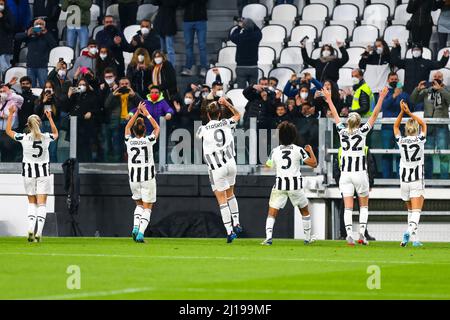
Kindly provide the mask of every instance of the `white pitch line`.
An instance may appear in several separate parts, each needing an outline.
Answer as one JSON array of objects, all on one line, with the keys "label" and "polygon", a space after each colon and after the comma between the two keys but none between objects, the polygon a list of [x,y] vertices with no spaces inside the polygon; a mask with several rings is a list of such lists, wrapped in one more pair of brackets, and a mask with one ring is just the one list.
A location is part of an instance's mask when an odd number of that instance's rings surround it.
[{"label": "white pitch line", "polygon": [[147,292],[171,292],[194,293],[224,293],[228,294],[233,293],[254,294],[273,295],[277,294],[292,295],[313,296],[321,295],[326,296],[336,296],[344,299],[349,296],[360,296],[385,299],[387,297],[392,297],[395,299],[409,298],[448,299],[450,294],[429,294],[397,293],[386,293],[379,290],[363,292],[355,291],[351,292],[333,291],[301,290],[287,290],[249,289],[235,289],[213,288],[163,288],[159,289],[155,287],[144,287],[142,288],[128,288],[116,290],[66,294],[62,295],[46,296],[30,298],[26,298],[26,300],[56,300],[79,299],[97,297],[108,297],[116,295],[125,294]]},{"label": "white pitch line", "polygon": [[43,256],[58,257],[60,256],[65,257],[95,257],[118,258],[154,259],[181,260],[217,260],[240,261],[269,261],[292,262],[312,262],[335,263],[362,263],[366,264],[370,263],[389,264],[403,264],[412,265],[416,264],[421,265],[450,265],[450,262],[440,262],[418,261],[370,260],[331,259],[303,258],[282,258],[260,257],[256,258],[250,257],[229,257],[219,256],[215,257],[211,256],[154,256],[150,255],[146,256],[138,255],[99,254],[77,253],[38,253],[16,252],[0,252],[0,256],[5,255]]}]

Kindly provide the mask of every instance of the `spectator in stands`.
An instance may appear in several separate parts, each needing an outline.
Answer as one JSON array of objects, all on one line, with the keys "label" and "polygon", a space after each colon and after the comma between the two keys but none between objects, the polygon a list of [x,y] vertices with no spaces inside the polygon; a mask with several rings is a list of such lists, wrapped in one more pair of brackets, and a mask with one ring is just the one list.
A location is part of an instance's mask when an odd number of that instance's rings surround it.
[{"label": "spectator in stands", "polygon": [[208,67],[207,52],[207,45],[206,41],[207,37],[207,4],[208,0],[181,0],[181,4],[184,8],[183,28],[186,51],[186,62],[181,74],[187,76],[193,76],[194,74],[193,70],[192,70],[195,63],[194,48],[194,37],[197,33],[197,38],[200,57],[200,76],[205,78]]},{"label": "spectator in stands", "polygon": [[339,69],[345,65],[349,61],[349,57],[344,45],[346,43],[337,41],[336,43],[341,53],[342,58],[338,58],[336,50],[330,45],[326,44],[322,46],[320,53],[320,58],[316,59],[311,59],[308,55],[304,42],[300,43],[302,56],[305,63],[315,68],[316,70],[316,79],[321,82],[324,82],[324,80],[331,80],[337,83],[339,79]]},{"label": "spectator in stands", "polygon": [[432,32],[433,20],[432,21],[431,11],[435,11],[437,9],[436,4],[436,0],[409,0],[406,11],[412,15],[406,26],[410,31],[410,38],[412,42],[417,44],[423,47],[428,47],[430,40]]},{"label": "spectator in stands", "polygon": [[[35,112],[42,120],[42,126],[43,132],[47,132],[51,133],[51,126],[49,121],[45,114],[45,110],[50,110],[55,123],[59,123],[60,112],[62,107],[61,102],[55,94],[55,89],[54,85],[52,81],[47,81],[43,90],[40,96],[36,107]],[[50,144],[49,149],[50,162],[57,163],[57,142],[53,140]]]},{"label": "spectator in stands", "polygon": [[278,86],[279,80],[275,77],[270,77],[268,78],[269,84],[269,86],[275,88],[279,87]]},{"label": "spectator in stands", "polygon": [[[215,80],[212,84],[211,90],[208,95],[205,96],[203,100],[201,106],[201,118],[203,122],[203,123],[207,123],[209,121],[207,117],[207,107],[210,103],[215,101],[217,102],[222,97],[224,97],[228,102],[232,104],[232,101],[224,94],[223,83],[216,81]],[[225,118],[229,115],[227,109],[228,108],[222,108],[222,114]]]},{"label": "spectator in stands", "polygon": [[200,120],[200,103],[201,103],[200,99],[196,99],[193,92],[186,92],[183,100],[180,104],[178,101],[174,101],[176,128],[183,128],[188,130],[193,134],[193,127],[194,121]]},{"label": "spectator in stands", "polygon": [[375,98],[370,88],[367,84],[364,79],[364,75],[361,69],[355,68],[357,69],[352,70],[353,93],[353,100],[350,112],[354,112],[358,113],[362,117],[369,117],[372,113],[375,106]]},{"label": "spectator in stands", "polygon": [[76,74],[80,72],[82,68],[89,68],[94,71],[94,75],[96,73],[96,69],[98,52],[97,42],[91,38],[88,43],[88,47],[82,51],[80,56],[76,60],[73,67],[69,73],[69,77],[73,79],[76,78]]},{"label": "spectator in stands", "polygon": [[151,74],[151,84],[158,87],[163,93],[164,97],[167,101],[172,101],[177,99],[178,91],[177,86],[176,71],[171,63],[161,51],[157,50],[153,53],[151,66],[150,70]]},{"label": "spectator in stands", "polygon": [[289,116],[292,118],[290,119],[294,119],[298,118],[300,112],[299,108],[296,104],[296,99],[297,97],[293,98],[290,98],[286,99],[286,106],[288,110]]},{"label": "spectator in stands", "polygon": [[287,114],[287,109],[285,104],[281,102],[277,102],[275,106],[276,114],[275,112],[275,117],[272,118],[270,129],[276,129],[280,123],[284,122],[282,121],[287,121],[291,122],[291,119],[288,113]]},{"label": "spectator in stands", "polygon": [[43,88],[47,79],[48,71],[49,54],[52,49],[57,46],[57,42],[46,28],[45,20],[38,19],[34,21],[34,26],[28,29],[26,41],[28,47],[27,58],[27,75],[31,78],[33,87],[39,87]]},{"label": "spectator in stands", "polygon": [[131,82],[132,86],[141,97],[146,97],[149,92],[148,88],[148,84],[151,83],[151,64],[152,60],[147,50],[143,48],[138,48],[134,53],[130,63],[127,68],[126,76]]},{"label": "spectator in stands", "polygon": [[[292,98],[299,94],[300,87],[304,86],[308,87],[311,91],[311,94],[314,95],[316,91],[316,88],[320,87],[321,89],[322,85],[322,84],[312,77],[310,73],[306,72],[304,72],[301,78],[298,78],[296,73],[293,73],[290,80],[287,82],[284,88],[283,92],[287,97]],[[311,88],[311,84],[314,84],[314,88]]]},{"label": "spectator in stands", "polygon": [[[403,100],[409,104],[409,95],[402,90],[402,86],[399,80],[397,73],[391,72],[388,77],[389,92],[383,102],[382,107],[382,114],[383,118],[397,118],[401,110],[399,102]],[[395,138],[393,132],[393,124],[382,124],[381,131],[382,149],[392,149],[396,147]],[[392,164],[394,156],[389,154],[383,154],[382,159],[382,177],[385,179],[395,178],[394,172]],[[396,162],[399,163],[399,157],[395,155]]]},{"label": "spectator in stands", "polygon": [[70,109],[70,115],[78,117],[77,126],[77,157],[80,162],[91,162],[97,158],[97,147],[96,143],[97,131],[94,120],[98,115],[99,109],[99,105],[97,97],[92,87],[90,87],[87,81],[83,78],[79,80],[77,88],[70,88],[68,93]]},{"label": "spectator in stands", "polygon": [[5,2],[5,0],[0,0],[0,44],[1,42],[0,51],[0,74],[3,75],[6,70],[11,67],[11,61],[13,57],[14,47],[14,25],[15,21],[13,16]]},{"label": "spectator in stands", "polygon": [[330,110],[327,102],[324,96],[320,90],[324,87],[331,92],[333,102],[339,114],[342,109],[342,105],[340,97],[338,85],[334,82],[330,80],[326,80],[322,85],[321,83],[315,84],[316,88],[314,96],[314,100],[313,102],[315,109],[319,116],[323,118],[329,116],[330,116]]},{"label": "spectator in stands", "polygon": [[269,123],[268,122],[271,118],[274,113],[275,109],[275,92],[269,89],[269,87],[255,84],[244,89],[243,94],[248,101],[245,107],[244,120],[244,126],[247,130],[250,126],[250,118],[256,118],[257,129],[261,129],[268,128]]},{"label": "spectator in stands", "polygon": [[175,68],[176,63],[176,59],[174,45],[174,37],[177,32],[176,13],[176,9],[179,3],[179,0],[154,0],[151,2],[155,5],[159,6],[157,14],[154,21],[154,27],[160,37],[161,47],[162,51],[166,52],[168,56],[168,59]]},{"label": "spectator in stands", "polygon": [[[105,104],[105,111],[108,115],[108,124],[106,127],[107,132],[106,137],[112,140],[107,142],[112,145],[112,157],[112,161],[119,162],[124,159],[124,129],[128,120],[130,119],[130,112],[134,112],[139,104],[143,99],[134,91],[128,78],[121,78],[118,86],[107,98]],[[110,90],[114,88],[114,85],[108,89]],[[109,77],[111,77],[112,72],[110,72]]]},{"label": "spectator in stands", "polygon": [[[7,120],[9,113],[9,108],[13,106],[20,112],[23,102],[23,98],[19,95],[12,91],[9,86],[2,83],[0,83],[0,155],[0,162],[13,162],[18,160],[17,157],[19,148],[18,144],[7,136],[6,132],[6,128]],[[12,127],[13,130],[17,129],[19,124],[18,113],[16,111],[13,118]]]},{"label": "spectator in stands", "polygon": [[58,23],[61,11],[61,7],[59,5],[60,0],[34,0],[33,5],[33,16],[35,19],[39,17],[45,17],[47,28],[52,35],[55,40],[59,39],[58,27]]},{"label": "spectator in stands", "polygon": [[104,29],[98,32],[95,38],[99,46],[108,48],[112,56],[118,63],[117,73],[119,77],[124,76],[125,69],[125,65],[124,61],[123,52],[132,52],[133,48],[129,45],[125,38],[123,34],[117,27],[113,16],[107,14],[103,20]]},{"label": "spectator in stands", "polygon": [[448,34],[450,33],[450,1],[446,0],[437,0],[436,3],[436,8],[441,9],[441,12],[438,20],[438,24],[437,28],[438,30],[439,44],[438,50],[443,49],[441,48],[447,47]]},{"label": "spectator in stands", "polygon": [[68,99],[68,93],[69,89],[72,85],[72,81],[69,80],[67,73],[67,65],[64,60],[60,59],[57,64],[55,68],[49,74],[47,79],[53,83],[53,87],[55,91],[55,95],[60,102],[61,106],[59,109],[60,113],[60,123],[57,123],[58,129],[68,131],[70,122],[69,118]]},{"label": "spectator in stands", "polygon": [[35,112],[36,101],[40,98],[34,94],[31,89],[32,88],[31,79],[25,75],[24,77],[20,78],[21,94],[23,99],[23,103],[21,108],[18,113],[18,122],[19,120],[18,128],[18,132],[24,132],[27,122],[29,116],[36,113]]},{"label": "spectator in stands", "polygon": [[298,130],[298,144],[302,146],[307,145],[311,145],[315,154],[318,154],[318,145],[319,127],[318,118],[319,116],[314,105],[308,102],[306,102],[301,105],[301,111],[298,118],[292,119]]},{"label": "spectator in stands", "polygon": [[101,79],[103,78],[104,72],[105,70],[109,68],[114,69],[116,74],[117,74],[117,70],[119,66],[118,63],[111,53],[107,47],[100,47],[98,57],[97,55],[96,64],[96,74],[96,78]]},{"label": "spectator in stands", "polygon": [[368,45],[365,50],[362,54],[359,63],[359,69],[365,70],[367,65],[384,65],[390,63],[390,50],[388,45],[383,38],[377,38],[375,42],[375,46]]},{"label": "spectator in stands", "polygon": [[[411,96],[411,102],[416,104],[420,103],[424,103],[424,118],[449,118],[450,94],[448,86],[444,83],[442,72],[438,71],[433,73],[433,79],[430,85],[425,81],[421,81],[417,87],[414,90]],[[444,150],[448,149],[449,130],[447,124],[433,124],[428,127],[426,146],[425,144],[426,149],[431,149]],[[440,165],[440,179],[449,179],[449,159],[448,155],[439,155]],[[433,175],[433,162],[429,160],[425,162],[425,176],[427,179],[431,179]]]},{"label": "spectator in stands", "polygon": [[117,0],[118,6],[120,25],[122,31],[128,26],[136,24],[137,19],[138,3],[139,2],[141,2],[137,0]]},{"label": "spectator in stands", "polygon": [[427,81],[429,78],[431,70],[439,69],[445,67],[449,60],[449,50],[445,50],[440,61],[434,61],[422,58],[423,48],[420,44],[414,44],[412,47],[412,52],[413,58],[405,59],[400,59],[401,49],[398,39],[393,40],[394,47],[391,52],[391,63],[395,66],[401,69],[405,69],[405,76],[404,91],[410,94],[419,83],[421,81]]},{"label": "spectator in stands", "polygon": [[262,38],[262,34],[260,29],[250,18],[246,18],[240,20],[236,29],[231,33],[230,38],[231,41],[236,44],[236,81],[239,88],[244,88],[248,85],[250,86],[256,83],[258,78],[258,50],[259,44]]},{"label": "spectator in stands", "polygon": [[130,44],[134,51],[138,48],[143,48],[147,50],[150,56],[152,56],[155,50],[160,50],[161,44],[159,36],[152,26],[151,21],[147,19],[143,19],[140,24],[140,29],[137,34],[133,36],[132,40]]},{"label": "spectator in stands", "polygon": [[[92,5],[92,0],[62,0],[61,4],[61,8],[63,12],[68,12],[67,20],[67,45],[75,50],[77,46],[77,40],[79,40],[78,47],[80,50],[84,48],[88,45],[89,35],[89,26],[91,21],[90,9]],[[76,25],[73,21],[78,21],[78,17],[74,16],[78,14],[78,11],[73,10],[67,11],[70,6],[78,6],[81,13],[80,25]]]},{"label": "spectator in stands", "polygon": [[23,42],[26,38],[26,32],[30,26],[31,22],[31,12],[29,2],[28,0],[6,0],[6,6],[14,18],[14,33],[15,37],[13,58],[12,65],[15,65],[19,60],[19,55]]}]

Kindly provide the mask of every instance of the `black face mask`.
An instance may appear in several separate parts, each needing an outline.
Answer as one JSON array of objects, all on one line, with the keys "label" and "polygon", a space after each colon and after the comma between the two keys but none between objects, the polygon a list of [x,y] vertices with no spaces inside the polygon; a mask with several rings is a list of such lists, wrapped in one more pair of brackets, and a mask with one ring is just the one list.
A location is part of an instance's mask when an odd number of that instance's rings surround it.
[{"label": "black face mask", "polygon": [[114,25],[110,25],[104,28],[106,31],[111,33],[115,31],[116,29]]},{"label": "black face mask", "polygon": [[390,87],[395,89],[397,86],[398,82],[394,81],[389,83]]},{"label": "black face mask", "polygon": [[31,92],[31,87],[29,87],[23,86],[25,87],[21,87],[21,89],[23,93],[27,93]]},{"label": "black face mask", "polygon": [[433,80],[440,85],[442,84],[442,80],[438,79]]}]

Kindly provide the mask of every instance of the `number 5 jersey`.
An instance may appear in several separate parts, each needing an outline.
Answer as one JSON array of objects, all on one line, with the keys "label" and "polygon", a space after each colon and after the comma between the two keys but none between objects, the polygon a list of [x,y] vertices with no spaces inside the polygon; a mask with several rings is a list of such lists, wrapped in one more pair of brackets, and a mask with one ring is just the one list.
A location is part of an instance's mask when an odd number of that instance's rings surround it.
[{"label": "number 5 jersey", "polygon": [[55,140],[53,135],[49,133],[42,133],[42,138],[39,140],[34,139],[33,135],[29,133],[27,134],[17,133],[14,138],[16,141],[20,142],[23,148],[23,153],[22,176],[29,178],[34,178],[45,177],[50,176],[49,151],[48,150],[50,142]]}]

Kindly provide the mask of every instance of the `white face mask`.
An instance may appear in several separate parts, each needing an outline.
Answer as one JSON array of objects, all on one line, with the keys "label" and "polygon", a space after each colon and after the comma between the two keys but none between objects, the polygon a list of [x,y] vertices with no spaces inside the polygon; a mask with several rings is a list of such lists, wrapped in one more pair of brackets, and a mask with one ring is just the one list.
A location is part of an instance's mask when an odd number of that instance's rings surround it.
[{"label": "white face mask", "polygon": [[376,50],[377,54],[381,55],[383,52],[383,47],[377,47]]},{"label": "white face mask", "polygon": [[159,65],[160,64],[163,62],[163,58],[161,57],[156,57],[154,60],[155,63]]},{"label": "white face mask", "polygon": [[111,85],[113,82],[114,84],[115,78],[105,78],[105,82],[109,85]]},{"label": "white face mask", "polygon": [[358,79],[360,78],[352,77],[352,83],[355,85],[359,84],[360,80]]},{"label": "white face mask", "polygon": [[103,53],[99,53],[101,54],[99,55],[102,60],[105,60],[107,58],[107,54]]},{"label": "white face mask", "polygon": [[60,78],[64,78],[66,75],[66,70],[61,70],[63,69],[59,70],[58,69],[58,74]]},{"label": "white face mask", "polygon": [[78,88],[80,92],[81,93],[82,93],[86,92],[87,88],[85,85],[80,85]]},{"label": "white face mask", "polygon": [[207,96],[210,94],[208,92],[204,92],[203,91],[202,96],[204,99],[208,97]]},{"label": "white face mask", "polygon": [[224,93],[223,90],[219,90],[217,91],[216,92],[216,96],[218,97],[222,97]]},{"label": "white face mask", "polygon": [[0,5],[0,12],[3,12],[5,7],[4,5]]},{"label": "white face mask", "polygon": [[330,56],[331,54],[332,53],[328,50],[324,50],[322,53],[322,56],[325,57],[325,58]]},{"label": "white face mask", "polygon": [[422,54],[420,50],[413,50],[412,52],[412,56],[415,58],[419,58]]},{"label": "white face mask", "polygon": [[6,100],[8,96],[7,93],[4,92],[0,94],[0,98],[3,102],[4,101]]},{"label": "white face mask", "polygon": [[90,48],[89,49],[89,53],[92,55],[96,55],[98,51],[98,49],[94,47]]},{"label": "white face mask", "polygon": [[301,91],[300,96],[302,99],[306,99],[308,96],[308,92],[302,92]]},{"label": "white face mask", "polygon": [[138,60],[140,63],[144,62],[145,58],[144,55],[140,55],[138,56]]},{"label": "white face mask", "polygon": [[193,100],[194,99],[189,98],[185,98],[184,101],[185,105],[189,105],[192,104]]},{"label": "white face mask", "polygon": [[140,30],[142,35],[144,35],[148,34],[150,30],[148,28],[144,27],[143,26]]}]

